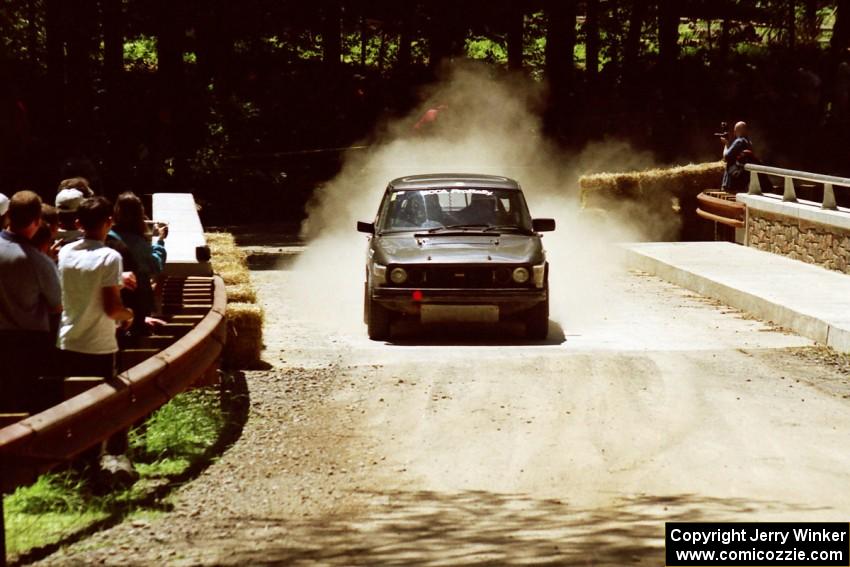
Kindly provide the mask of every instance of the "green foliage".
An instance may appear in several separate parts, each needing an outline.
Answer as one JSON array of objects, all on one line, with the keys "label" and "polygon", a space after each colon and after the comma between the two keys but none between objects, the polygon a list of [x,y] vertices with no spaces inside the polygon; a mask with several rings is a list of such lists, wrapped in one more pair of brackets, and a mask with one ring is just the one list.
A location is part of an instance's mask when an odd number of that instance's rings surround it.
[{"label": "green foliage", "polygon": [[[223,119],[217,105],[213,105],[210,110],[210,116],[206,124],[207,133],[203,142],[189,161],[189,167],[196,175],[205,176],[217,171],[221,168],[228,147],[230,143],[230,138],[224,125]],[[214,91],[214,86],[210,85],[209,90]]]},{"label": "green foliage", "polygon": [[502,65],[507,65],[508,58],[506,46],[502,42],[498,42],[486,37],[480,36],[473,36],[466,39],[466,53],[471,59],[482,60],[490,63]]},{"label": "green foliage", "polygon": [[124,41],[124,59],[125,67],[129,70],[156,70],[158,63],[157,44],[156,37],[141,35],[135,38]]},{"label": "green foliage", "polygon": [[429,59],[429,53],[427,44],[424,40],[414,39],[411,43],[411,63],[415,65],[425,65]]},{"label": "green foliage", "polygon": [[365,46],[365,60],[363,56],[363,48],[364,44],[360,29],[344,32],[342,38],[342,62],[349,65],[363,65],[367,68],[375,69],[381,72],[391,69],[396,60],[398,55],[399,39],[397,35],[378,29],[371,28],[367,26]]},{"label": "green foliage", "polygon": [[298,58],[304,60],[321,60],[323,52],[322,49],[322,41],[321,34],[315,32],[309,29],[305,29],[294,33],[289,33],[290,41],[295,47],[295,52]]},{"label": "green foliage", "polygon": [[0,60],[17,58],[39,64],[43,64],[43,46],[46,38],[44,27],[43,2],[36,0],[28,2],[16,2],[7,0],[0,3]]},{"label": "green foliage", "polygon": [[523,46],[524,64],[528,71],[531,77],[541,80],[545,77],[545,58],[547,18],[543,12],[539,11],[525,17],[524,29],[525,29]]}]

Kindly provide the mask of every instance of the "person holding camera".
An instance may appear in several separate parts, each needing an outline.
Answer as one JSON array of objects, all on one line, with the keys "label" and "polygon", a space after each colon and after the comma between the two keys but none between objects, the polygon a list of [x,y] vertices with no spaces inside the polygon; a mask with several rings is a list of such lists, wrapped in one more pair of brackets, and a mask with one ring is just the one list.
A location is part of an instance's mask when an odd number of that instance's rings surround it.
[{"label": "person holding camera", "polygon": [[750,172],[745,169],[744,164],[758,162],[753,151],[753,146],[748,136],[748,128],[746,122],[740,121],[734,125],[732,133],[734,137],[730,142],[729,135],[723,135],[719,138],[724,147],[723,158],[725,165],[725,170],[722,181],[722,190],[731,193],[745,192],[748,188],[750,179]]}]

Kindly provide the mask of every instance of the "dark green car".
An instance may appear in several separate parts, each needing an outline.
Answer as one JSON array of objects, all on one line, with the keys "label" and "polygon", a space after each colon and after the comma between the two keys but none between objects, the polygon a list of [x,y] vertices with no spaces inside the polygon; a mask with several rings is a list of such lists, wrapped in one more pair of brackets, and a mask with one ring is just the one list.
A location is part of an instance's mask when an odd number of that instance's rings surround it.
[{"label": "dark green car", "polygon": [[531,219],[519,183],[506,177],[472,174],[430,174],[399,178],[389,182],[374,223],[357,222],[357,230],[370,235],[365,271],[364,318],[371,340],[384,340],[390,337],[392,322],[400,316],[416,317],[422,322],[494,322],[516,319],[524,320],[527,338],[542,340],[547,337],[549,309],[548,264],[539,232],[555,230],[554,219]]}]

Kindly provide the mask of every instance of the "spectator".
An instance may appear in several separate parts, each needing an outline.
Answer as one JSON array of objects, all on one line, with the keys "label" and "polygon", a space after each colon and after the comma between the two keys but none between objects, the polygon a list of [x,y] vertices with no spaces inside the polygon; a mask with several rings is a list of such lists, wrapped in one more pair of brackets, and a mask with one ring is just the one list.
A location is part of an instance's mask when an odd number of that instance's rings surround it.
[{"label": "spectator", "polygon": [[[30,244],[40,252],[49,258],[55,265],[57,258],[59,248],[55,241],[49,224],[42,219],[38,228],[30,240]],[[61,316],[61,312],[53,312],[48,315],[49,324],[50,344],[55,346]]]},{"label": "spectator", "polygon": [[[59,238],[59,217],[57,209],[51,205],[44,203],[42,205],[42,224],[46,225],[49,232],[49,244],[45,252],[55,261],[57,260],[58,250],[61,248],[62,242]],[[42,232],[40,227],[36,237]],[[43,234],[40,235],[43,239]]]},{"label": "spectator", "polygon": [[438,104],[437,106],[427,109],[417,122],[414,124],[413,129],[415,133],[422,133],[431,132],[437,124],[440,114],[448,108],[448,105],[444,104]]},{"label": "spectator", "polygon": [[[112,224],[112,205],[105,197],[93,197],[84,200],[77,209],[77,220],[84,237],[68,244],[59,251],[59,271],[62,284],[62,294],[65,302],[59,329],[58,345],[62,352],[63,371],[67,374],[81,376],[97,376],[109,379],[115,377],[117,345],[115,321],[127,326],[132,325],[133,311],[123,305],[120,292],[122,281],[122,263],[120,254],[104,244]],[[102,445],[106,455],[120,455],[126,452],[128,444],[127,431],[119,431]]]},{"label": "spectator", "polygon": [[725,164],[725,170],[722,181],[723,190],[730,193],[744,192],[749,188],[750,173],[744,168],[744,164],[756,161],[753,151],[753,147],[748,135],[748,128],[746,122],[736,122],[733,131],[735,138],[730,143],[727,137],[719,138],[724,145],[723,157]]},{"label": "spectator", "polygon": [[78,239],[83,235],[76,225],[78,207],[85,197],[81,191],[77,189],[64,189],[59,191],[55,199],[55,203],[58,214],[58,221],[59,225],[58,238],[65,244]]},{"label": "spectator", "polygon": [[9,229],[0,234],[0,362],[0,410],[39,412],[38,401],[32,394],[35,380],[48,372],[47,362],[53,358],[53,346],[50,334],[50,314],[62,311],[60,282],[56,267],[52,261],[33,247],[29,241],[39,228],[42,202],[32,191],[22,191],[13,195],[8,208]]},{"label": "spectator", "polygon": [[154,308],[154,294],[151,280],[162,271],[166,260],[166,252],[164,240],[167,236],[167,227],[162,228],[154,245],[148,242],[146,220],[143,202],[133,192],[124,192],[117,198],[114,212],[115,224],[109,235],[108,244],[122,253],[125,267],[133,272],[136,282],[136,289],[122,289],[122,298],[125,304],[134,310],[134,321],[128,332],[132,336],[142,336],[149,334],[146,325],[146,318],[150,316]]},{"label": "spectator", "polygon": [[61,350],[65,372],[72,375],[111,378],[115,373],[115,360],[118,349],[115,321],[129,325],[133,318],[133,312],[122,304],[120,290],[122,283],[122,263],[120,254],[105,245],[105,241],[112,224],[112,207],[108,200],[102,197],[93,197],[83,201],[77,210],[78,221],[83,233],[83,238],[66,245],[59,251],[59,271],[61,279],[64,310],[62,314],[58,343]]},{"label": "spectator", "polygon": [[42,221],[49,226],[51,237],[53,240],[57,239],[59,230],[59,219],[58,210],[53,206],[43,202],[42,207]]},{"label": "spectator", "polygon": [[7,226],[7,212],[9,208],[9,204],[10,200],[5,194],[0,193],[0,230],[5,230]]},{"label": "spectator", "polygon": [[30,239],[30,244],[44,254],[53,259],[54,255],[51,253],[53,241],[50,225],[43,220],[41,220],[37,229]]},{"label": "spectator", "polygon": [[75,189],[81,192],[85,198],[88,198],[94,196],[94,191],[92,190],[88,179],[84,177],[74,177],[66,179],[60,181],[57,193],[67,189]]}]

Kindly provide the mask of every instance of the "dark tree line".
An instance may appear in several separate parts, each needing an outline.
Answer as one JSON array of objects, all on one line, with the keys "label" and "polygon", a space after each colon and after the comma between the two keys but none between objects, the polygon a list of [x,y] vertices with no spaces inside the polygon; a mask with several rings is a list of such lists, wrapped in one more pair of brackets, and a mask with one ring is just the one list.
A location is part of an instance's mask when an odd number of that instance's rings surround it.
[{"label": "dark tree line", "polygon": [[113,193],[127,187],[156,189],[185,188],[214,193],[240,187],[284,188],[303,197],[312,182],[332,173],[337,158],[306,158],[295,166],[280,155],[302,149],[343,147],[367,135],[380,116],[403,115],[415,104],[419,87],[431,81],[445,62],[472,57],[490,62],[494,75],[510,73],[547,85],[545,124],[552,138],[569,149],[603,137],[624,138],[666,160],[694,160],[716,155],[718,147],[711,135],[720,120],[746,119],[753,123],[767,158],[784,164],[838,172],[844,166],[850,108],[850,0],[320,0],[313,2],[289,0],[6,0],[0,10],[0,129],[0,192],[27,184],[45,192],[64,173],[85,173]]}]

